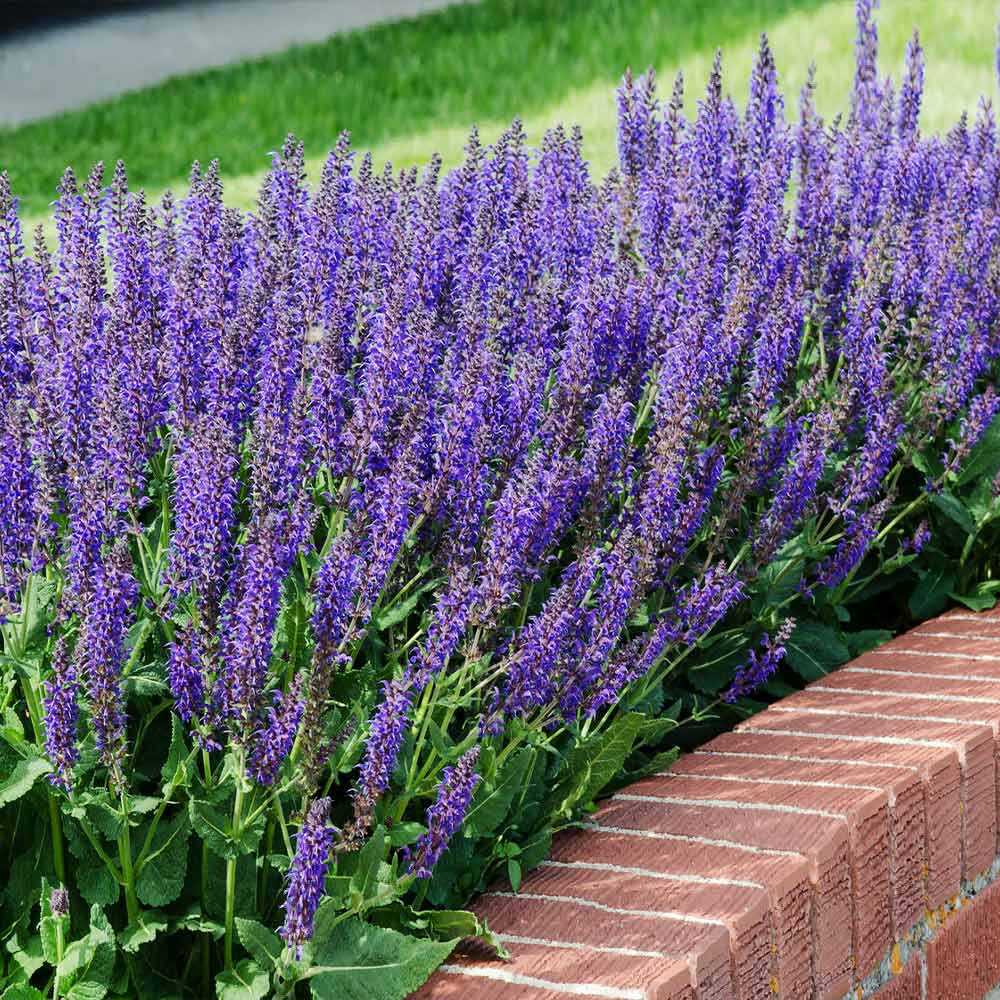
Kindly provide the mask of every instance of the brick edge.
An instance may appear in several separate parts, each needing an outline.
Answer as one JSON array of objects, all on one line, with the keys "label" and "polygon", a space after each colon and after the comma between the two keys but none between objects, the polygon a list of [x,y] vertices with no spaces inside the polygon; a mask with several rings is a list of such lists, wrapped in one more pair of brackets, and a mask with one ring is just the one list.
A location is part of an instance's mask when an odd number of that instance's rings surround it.
[{"label": "brick edge", "polygon": [[954,610],[866,654],[684,757],[674,768],[622,790],[605,803],[584,830],[557,836],[550,857],[524,879],[519,894],[499,884],[473,905],[513,953],[509,963],[458,953],[414,995],[415,1000],[562,1000],[587,997],[623,1000],[978,1000],[1000,980],[1000,609],[977,614]]}]

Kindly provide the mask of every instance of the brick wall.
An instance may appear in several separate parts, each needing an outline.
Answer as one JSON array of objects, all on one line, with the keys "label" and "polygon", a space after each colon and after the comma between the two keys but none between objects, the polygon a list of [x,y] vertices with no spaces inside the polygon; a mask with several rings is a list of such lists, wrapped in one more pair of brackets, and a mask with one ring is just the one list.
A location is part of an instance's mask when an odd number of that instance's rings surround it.
[{"label": "brick wall", "polygon": [[525,879],[518,894],[498,884],[474,905],[512,952],[510,962],[458,951],[415,997],[419,1000],[545,1000],[597,997],[613,1000],[843,1000],[981,1000],[1000,980],[1000,842],[998,836],[1000,705],[1000,611],[978,614],[955,611],[919,627],[781,702],[680,760],[669,772],[646,779],[612,796],[582,829],[558,837],[549,858]]}]

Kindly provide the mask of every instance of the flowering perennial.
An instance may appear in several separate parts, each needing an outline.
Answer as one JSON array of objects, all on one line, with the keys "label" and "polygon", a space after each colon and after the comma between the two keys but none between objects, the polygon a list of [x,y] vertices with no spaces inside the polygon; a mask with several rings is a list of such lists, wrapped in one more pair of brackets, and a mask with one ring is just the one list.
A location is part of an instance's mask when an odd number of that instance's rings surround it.
[{"label": "flowering perennial", "polygon": [[[652,74],[624,77],[618,96],[620,166],[603,179],[590,177],[580,132],[554,128],[533,149],[518,121],[487,146],[473,130],[459,168],[381,169],[341,136],[314,184],[293,136],[276,153],[252,214],[225,207],[218,165],[194,166],[186,195],[150,204],[117,164],[109,180],[99,164],[82,183],[67,169],[54,206],[56,240],[26,242],[6,173],[0,175],[0,603],[4,728],[0,775],[48,775],[45,854],[0,806],[16,879],[45,876],[96,907],[120,907],[124,939],[199,996],[260,974],[284,997],[332,975],[328,950],[377,909],[383,928],[428,927],[416,904],[457,905],[514,857],[536,864],[553,832],[597,796],[590,763],[606,746],[624,775],[639,775],[682,721],[726,721],[816,668],[816,656],[874,641],[864,601],[892,589],[899,624],[956,600],[984,608],[998,595],[993,522],[1000,523],[1000,135],[989,103],[944,135],[921,135],[922,48],[914,35],[899,89],[879,74],[872,3],[859,0],[856,75],[848,114],[826,123],[816,111],[811,78],[793,110],[786,106],[767,39],[761,40],[744,105],[726,96],[719,57],[703,93],[687,100],[680,76],[664,99]],[[182,970],[148,943],[159,932],[195,937],[201,960]],[[271,904],[284,879],[282,947],[271,948]],[[130,960],[120,973],[145,997],[143,962]],[[29,923],[3,918],[21,949]]]}]

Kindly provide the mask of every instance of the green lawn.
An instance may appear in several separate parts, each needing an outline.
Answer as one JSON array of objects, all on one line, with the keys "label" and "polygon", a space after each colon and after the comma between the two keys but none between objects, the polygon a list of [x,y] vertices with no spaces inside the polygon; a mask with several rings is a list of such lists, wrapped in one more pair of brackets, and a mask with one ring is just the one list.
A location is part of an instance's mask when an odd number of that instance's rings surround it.
[{"label": "green lawn", "polygon": [[[655,66],[666,88],[678,68],[685,70],[689,106],[704,84],[715,47],[722,46],[729,90],[741,97],[760,30],[769,32],[787,93],[797,93],[811,61],[818,63],[819,107],[831,113],[844,107],[852,69],[853,4],[815,0],[487,0],[479,5],[454,7],[412,21],[373,27],[274,56],[184,77],[78,111],[0,132],[0,168],[7,168],[29,218],[43,216],[66,163],[84,173],[95,160],[126,159],[132,183],[155,193],[182,182],[192,159],[220,158],[231,202],[249,207],[268,154],[290,130],[304,140],[315,168],[342,128],[352,129],[356,145],[400,165],[423,162],[435,149],[454,164],[473,121],[488,138],[519,113],[533,139],[557,121],[582,124],[595,170],[605,171],[615,157],[614,88],[624,68]],[[947,128],[962,109],[973,109],[980,94],[993,94],[995,0],[884,0],[879,16],[883,71],[898,75],[912,27],[919,25],[928,63],[924,130]]]}]

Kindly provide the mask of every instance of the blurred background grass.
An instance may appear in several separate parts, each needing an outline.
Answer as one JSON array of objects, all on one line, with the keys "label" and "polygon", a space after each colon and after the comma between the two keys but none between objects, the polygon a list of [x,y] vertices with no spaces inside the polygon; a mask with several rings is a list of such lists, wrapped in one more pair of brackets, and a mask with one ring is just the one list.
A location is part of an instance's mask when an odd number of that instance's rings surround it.
[{"label": "blurred background grass", "polygon": [[[810,62],[818,64],[819,108],[829,115],[845,108],[853,67],[854,4],[846,0],[486,0],[396,23],[379,25],[271,56],[183,77],[76,111],[0,131],[0,169],[7,169],[29,222],[44,217],[63,168],[69,163],[82,175],[96,161],[126,160],[132,185],[157,195],[166,187],[182,187],[192,159],[220,158],[230,203],[249,208],[269,154],[291,130],[303,140],[314,172],[341,129],[351,129],[356,146],[401,166],[424,162],[436,150],[449,166],[457,162],[472,122],[489,140],[516,114],[521,116],[533,141],[556,122],[583,126],[587,153],[597,174],[606,171],[615,160],[614,90],[626,65],[638,71],[654,65],[666,93],[678,68],[684,71],[689,108],[703,88],[716,46],[723,49],[726,88],[741,102],[759,33],[766,30],[772,42],[790,114]],[[923,131],[948,129],[963,110],[973,111],[981,94],[994,95],[995,0],[883,0],[878,16],[881,72],[899,78],[907,40],[918,26],[927,61]]]}]

